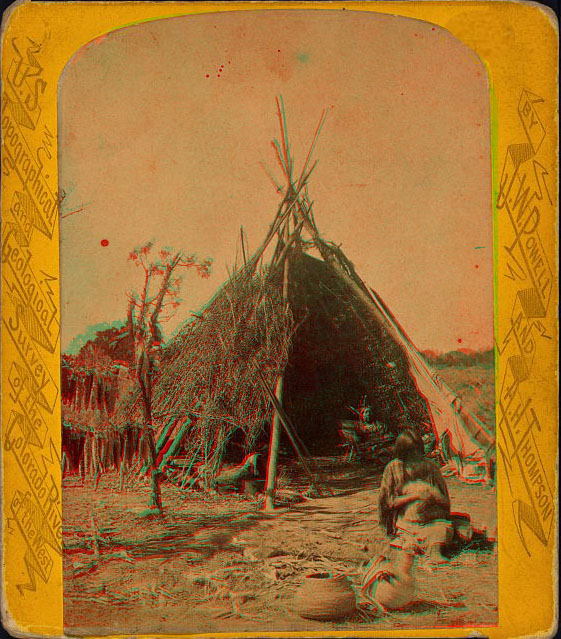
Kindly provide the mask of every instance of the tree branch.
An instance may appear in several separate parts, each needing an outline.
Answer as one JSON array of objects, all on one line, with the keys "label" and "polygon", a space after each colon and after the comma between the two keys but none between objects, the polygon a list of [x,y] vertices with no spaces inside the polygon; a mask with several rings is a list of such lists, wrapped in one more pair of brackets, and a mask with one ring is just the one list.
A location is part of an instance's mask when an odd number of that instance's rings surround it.
[{"label": "tree branch", "polygon": [[173,272],[183,258],[183,254],[179,251],[166,266],[166,271],[163,278],[158,295],[156,299],[154,309],[150,317],[149,323],[152,334],[153,330],[160,314],[164,298],[168,291],[170,278]]},{"label": "tree branch", "polygon": [[147,311],[147,306],[146,302],[147,298],[149,285],[153,267],[152,265],[147,269],[145,269],[145,277],[143,289],[142,294],[140,298],[140,312],[139,317],[137,323],[137,330],[143,330],[145,318]]}]

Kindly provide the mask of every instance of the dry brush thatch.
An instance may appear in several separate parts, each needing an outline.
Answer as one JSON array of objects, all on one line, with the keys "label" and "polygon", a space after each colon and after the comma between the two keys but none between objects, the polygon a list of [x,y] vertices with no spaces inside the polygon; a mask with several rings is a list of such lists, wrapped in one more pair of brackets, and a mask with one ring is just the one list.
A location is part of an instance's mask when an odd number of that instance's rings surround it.
[{"label": "dry brush thatch", "polygon": [[[242,269],[225,283],[200,315],[182,328],[160,354],[161,362],[153,384],[153,413],[156,427],[175,421],[179,424],[189,422],[188,436],[186,440],[187,453],[204,461],[211,468],[216,470],[222,460],[226,445],[236,433],[242,440],[246,450],[250,450],[266,422],[270,421],[273,409],[256,380],[256,371],[260,370],[272,386],[287,364],[294,323],[292,312],[273,282],[274,271],[268,270],[252,275],[249,269]],[[120,399],[113,422],[120,427],[143,420],[138,390],[134,388]]]}]

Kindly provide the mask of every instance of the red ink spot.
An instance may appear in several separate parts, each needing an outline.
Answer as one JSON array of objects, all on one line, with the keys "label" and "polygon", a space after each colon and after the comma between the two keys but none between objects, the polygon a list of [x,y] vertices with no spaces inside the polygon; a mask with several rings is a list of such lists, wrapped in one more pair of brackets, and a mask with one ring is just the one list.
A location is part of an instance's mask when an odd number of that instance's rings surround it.
[{"label": "red ink spot", "polygon": [[104,239],[100,241],[101,246],[106,247],[109,245],[109,241],[106,239]]},{"label": "red ink spot", "polygon": [[208,74],[206,74],[206,77],[208,78],[211,76]]},{"label": "red ink spot", "polygon": [[228,61],[228,64],[231,64],[231,61]]},{"label": "red ink spot", "polygon": [[479,268],[479,264],[478,266],[476,263],[475,268]]},{"label": "red ink spot", "polygon": [[458,338],[457,341],[458,343],[462,343],[462,339],[460,338]]},{"label": "red ink spot", "polygon": [[280,49],[276,51],[278,52],[282,51],[280,50]]},{"label": "red ink spot", "polygon": [[476,126],[480,127],[483,125],[480,123],[476,123]]},{"label": "red ink spot", "polygon": [[414,33],[414,36],[416,37],[419,35],[416,33]]}]

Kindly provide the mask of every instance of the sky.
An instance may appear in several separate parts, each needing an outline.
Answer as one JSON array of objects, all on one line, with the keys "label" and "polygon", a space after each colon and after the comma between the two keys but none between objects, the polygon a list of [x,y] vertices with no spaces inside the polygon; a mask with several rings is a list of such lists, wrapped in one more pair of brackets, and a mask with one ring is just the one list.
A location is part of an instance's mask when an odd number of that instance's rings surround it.
[{"label": "sky", "polygon": [[126,318],[126,292],[139,289],[141,274],[126,258],[132,249],[148,240],[214,260],[213,276],[204,281],[191,270],[184,275],[181,304],[175,317],[163,326],[167,336],[205,304],[227,276],[239,250],[240,225],[244,227],[250,251],[260,244],[277,210],[280,198],[261,163],[282,179],[270,141],[279,135],[275,98],[282,94],[295,166],[301,168],[323,109],[330,109],[313,156],[319,161],[309,183],[317,225],[323,237],[339,244],[365,282],[379,293],[419,350],[489,349],[493,343],[492,213],[489,90],[485,68],[474,53],[444,29],[418,20],[364,12],[292,10],[231,12],[165,19],[127,27],[98,38],[76,53],[62,75],[59,88],[59,181],[64,193],[61,228],[62,350],[91,325]]}]

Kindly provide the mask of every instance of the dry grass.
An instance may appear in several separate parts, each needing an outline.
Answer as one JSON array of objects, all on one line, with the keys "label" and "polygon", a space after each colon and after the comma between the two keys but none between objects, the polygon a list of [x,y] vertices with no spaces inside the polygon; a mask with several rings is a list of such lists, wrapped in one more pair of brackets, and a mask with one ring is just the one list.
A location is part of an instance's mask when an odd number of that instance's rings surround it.
[{"label": "dry grass", "polygon": [[[104,476],[98,492],[67,479],[64,489],[64,553],[65,623],[73,633],[100,632],[201,632],[279,630],[366,630],[371,629],[492,625],[497,620],[497,548],[487,545],[469,547],[435,572],[420,567],[418,571],[419,598],[410,609],[385,615],[363,608],[356,618],[334,624],[303,620],[292,610],[292,598],[303,577],[311,571],[345,572],[358,585],[361,564],[385,549],[388,541],[377,524],[376,502],[381,470],[345,464],[331,458],[315,459],[322,471],[329,476],[334,496],[307,500],[272,516],[259,511],[259,503],[233,495],[210,495],[179,490],[170,485],[163,485],[164,518],[154,518],[145,511],[148,487],[141,485],[120,495],[115,492],[117,476]],[[470,513],[475,526],[496,509],[493,492],[449,478],[453,510]],[[286,466],[284,478],[293,490],[304,491],[309,484],[299,465],[293,463]]]}]

